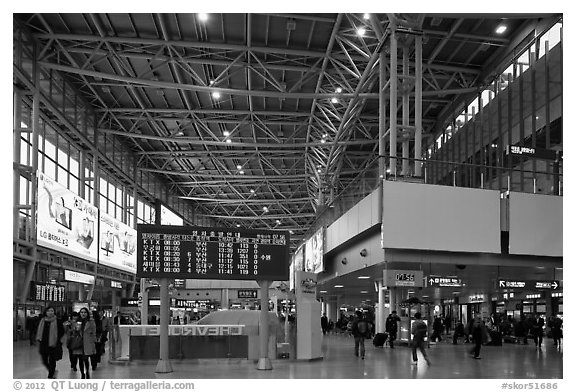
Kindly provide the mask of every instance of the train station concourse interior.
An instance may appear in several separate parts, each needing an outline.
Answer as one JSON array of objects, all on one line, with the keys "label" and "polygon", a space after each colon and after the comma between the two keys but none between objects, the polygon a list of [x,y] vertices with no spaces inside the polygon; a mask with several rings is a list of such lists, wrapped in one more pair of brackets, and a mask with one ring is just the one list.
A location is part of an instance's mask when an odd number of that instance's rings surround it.
[{"label": "train station concourse interior", "polygon": [[527,380],[564,379],[564,306],[563,13],[149,13],[13,13],[13,200],[12,371],[13,379],[324,379],[484,379]]}]

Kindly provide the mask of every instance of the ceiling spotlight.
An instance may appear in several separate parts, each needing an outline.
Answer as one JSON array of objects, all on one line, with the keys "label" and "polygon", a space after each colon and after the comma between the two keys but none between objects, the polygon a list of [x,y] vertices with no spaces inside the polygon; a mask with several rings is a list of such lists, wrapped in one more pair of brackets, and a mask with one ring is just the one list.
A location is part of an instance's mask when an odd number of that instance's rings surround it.
[{"label": "ceiling spotlight", "polygon": [[226,138],[227,137],[230,135],[230,132],[226,130],[226,131],[223,132],[223,134]]},{"label": "ceiling spotlight", "polygon": [[359,276],[358,279],[370,279],[370,276]]},{"label": "ceiling spotlight", "polygon": [[281,221],[280,220],[276,220],[277,225],[278,224],[281,224]]},{"label": "ceiling spotlight", "polygon": [[215,99],[219,99],[221,96],[222,95],[218,92],[216,91],[212,93],[212,97]]},{"label": "ceiling spotlight", "polygon": [[255,192],[255,190],[254,189],[250,189],[250,191],[253,195]]},{"label": "ceiling spotlight", "polygon": [[236,224],[236,226],[238,229],[241,225],[240,224]]},{"label": "ceiling spotlight", "polygon": [[241,165],[237,165],[237,169],[240,169],[238,170],[242,169],[242,166]]},{"label": "ceiling spotlight", "polygon": [[321,290],[318,292],[323,293],[327,293],[327,291],[325,290]]},{"label": "ceiling spotlight", "polygon": [[365,294],[369,293],[367,292],[369,291],[363,290],[361,291],[360,292],[360,293]]},{"label": "ceiling spotlight", "polygon": [[342,288],[345,286],[341,285],[334,285],[334,288]]},{"label": "ceiling spotlight", "polygon": [[[321,139],[321,143],[326,143],[326,140],[325,139]],[[320,170],[319,171],[320,173]]]},{"label": "ceiling spotlight", "polygon": [[336,93],[341,93],[343,91],[341,87],[337,87],[336,89]]},{"label": "ceiling spotlight", "polygon": [[323,138],[327,138],[328,136],[328,135],[326,132],[323,136]]},{"label": "ceiling spotlight", "polygon": [[263,211],[266,212],[268,212],[268,207],[263,207]]},{"label": "ceiling spotlight", "polygon": [[206,13],[198,13],[197,15],[199,20],[203,22],[206,22],[208,19],[208,14]]},{"label": "ceiling spotlight", "polygon": [[241,171],[240,169],[239,174],[243,175],[245,173],[242,169]]},{"label": "ceiling spotlight", "polygon": [[215,81],[214,80],[210,80],[209,83],[210,85],[214,85],[215,83]]},{"label": "ceiling spotlight", "polygon": [[496,30],[497,35],[498,34],[502,34],[507,30],[507,26],[505,25],[499,25]]},{"label": "ceiling spotlight", "polygon": [[366,29],[362,27],[361,27],[357,29],[357,34],[361,37],[365,35],[366,31]]},{"label": "ceiling spotlight", "polygon": [[370,18],[370,14],[368,13],[364,13],[363,18],[367,20],[368,19]]},{"label": "ceiling spotlight", "polygon": [[291,234],[294,234],[294,231],[293,230],[289,230],[290,235]]},{"label": "ceiling spotlight", "polygon": [[338,99],[334,97],[332,99],[331,97],[331,102],[335,104],[338,103]]},{"label": "ceiling spotlight", "polygon": [[226,139],[226,143],[231,143],[232,142],[231,139]]}]

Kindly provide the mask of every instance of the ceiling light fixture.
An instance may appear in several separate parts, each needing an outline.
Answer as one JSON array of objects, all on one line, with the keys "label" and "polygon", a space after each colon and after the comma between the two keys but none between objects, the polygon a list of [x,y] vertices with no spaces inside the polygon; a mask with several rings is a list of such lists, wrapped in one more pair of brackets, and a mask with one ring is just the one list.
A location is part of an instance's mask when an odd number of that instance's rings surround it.
[{"label": "ceiling light fixture", "polygon": [[278,224],[281,224],[281,221],[280,220],[276,220],[277,225]]},{"label": "ceiling light fixture", "polygon": [[240,169],[239,174],[243,175],[245,173],[242,169],[241,171]]},{"label": "ceiling light fixture", "polygon": [[359,276],[358,279],[370,279],[370,276]]},{"label": "ceiling light fixture", "polygon": [[226,143],[231,143],[232,142],[231,139],[226,139]]},{"label": "ceiling light fixture", "polygon": [[254,189],[250,189],[250,191],[253,195],[255,192],[255,190]]},{"label": "ceiling light fixture", "polygon": [[[323,144],[327,142],[326,141],[325,139],[321,139],[321,143]],[[320,170],[317,171],[320,172]]]},{"label": "ceiling light fixture", "polygon": [[507,26],[502,24],[497,27],[496,32],[498,34],[502,34],[507,30]]},{"label": "ceiling light fixture", "polygon": [[370,14],[368,13],[364,13],[363,18],[367,20],[368,19],[370,18]]},{"label": "ceiling light fixture", "polygon": [[327,291],[325,290],[321,290],[318,292],[323,293],[327,293]]},{"label": "ceiling light fixture", "polygon": [[361,291],[360,292],[360,293],[365,294],[369,293],[367,292],[369,291],[363,290]]},{"label": "ceiling light fixture", "polygon": [[337,87],[336,89],[336,93],[341,93],[343,91],[341,87]]},{"label": "ceiling light fixture", "polygon": [[266,212],[268,212],[268,210],[269,212],[268,207],[263,207],[263,211]]},{"label": "ceiling light fixture", "polygon": [[219,99],[221,96],[222,95],[218,92],[216,91],[212,93],[212,97],[215,99]]},{"label": "ceiling light fixture", "polygon": [[230,132],[226,130],[223,132],[223,134],[226,138],[227,137],[230,135]]},{"label": "ceiling light fixture", "polygon": [[334,288],[342,288],[345,286],[341,285],[334,285]]},{"label": "ceiling light fixture", "polygon": [[331,97],[331,102],[334,104],[338,103],[338,99],[334,97],[332,99]]},{"label": "ceiling light fixture", "polygon": [[361,37],[363,37],[365,35],[366,31],[366,29],[362,27],[361,27],[357,29],[357,34]]},{"label": "ceiling light fixture", "polygon": [[240,169],[238,170],[242,169],[242,166],[241,165],[237,165],[237,169]]},{"label": "ceiling light fixture", "polygon": [[207,13],[198,13],[197,15],[199,20],[203,22],[209,21],[208,20],[209,18]]}]

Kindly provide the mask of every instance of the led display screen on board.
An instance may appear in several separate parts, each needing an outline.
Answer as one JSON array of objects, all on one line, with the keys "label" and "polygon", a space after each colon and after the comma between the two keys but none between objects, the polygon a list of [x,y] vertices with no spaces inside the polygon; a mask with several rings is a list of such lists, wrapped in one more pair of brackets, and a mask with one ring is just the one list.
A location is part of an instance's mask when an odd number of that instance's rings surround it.
[{"label": "led display screen on board", "polygon": [[38,176],[37,236],[38,245],[53,249],[91,261],[96,262],[98,250],[98,246],[96,237],[98,224],[98,209],[44,174],[39,171]]},{"label": "led display screen on board", "polygon": [[174,279],[207,279],[226,280],[230,279],[247,280],[287,280],[289,276],[288,268],[289,256],[289,233],[285,231],[263,230],[253,230],[183,226],[147,225],[138,225],[137,266],[137,276],[152,278],[164,277]]},{"label": "led display screen on board", "polygon": [[305,252],[305,271],[309,272],[318,273],[324,271],[323,253],[324,249],[324,229],[320,228],[306,243]]},{"label": "led display screen on board", "polygon": [[133,229],[105,213],[100,213],[100,226],[99,263],[108,266],[123,270],[132,273],[136,273],[137,254],[136,249],[136,241],[137,232]]}]

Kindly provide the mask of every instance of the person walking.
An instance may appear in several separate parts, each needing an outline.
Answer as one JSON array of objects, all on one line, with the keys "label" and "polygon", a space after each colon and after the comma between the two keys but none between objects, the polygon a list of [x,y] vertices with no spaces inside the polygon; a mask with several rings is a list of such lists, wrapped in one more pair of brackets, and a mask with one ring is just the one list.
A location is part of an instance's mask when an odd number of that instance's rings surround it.
[{"label": "person walking", "polygon": [[533,331],[534,341],[537,348],[541,348],[543,339],[544,328],[545,322],[543,317],[539,315],[539,317],[533,326]]},{"label": "person walking", "polygon": [[440,342],[443,340],[442,339],[441,335],[444,328],[444,326],[442,320],[439,316],[435,316],[434,321],[432,326],[433,332],[432,336],[430,338],[433,342],[437,342],[436,341]]},{"label": "person walking", "polygon": [[66,345],[68,350],[69,356],[70,366],[73,371],[77,371],[78,356],[73,354],[73,341],[75,338],[77,327],[78,320],[79,316],[78,312],[73,311],[71,314],[71,319],[65,322],[64,325],[67,337],[66,340]]},{"label": "person walking", "polygon": [[385,324],[385,331],[388,335],[388,341],[391,349],[395,348],[394,347],[394,341],[396,340],[397,336],[399,318],[395,309],[387,318]]},{"label": "person walking", "polygon": [[90,369],[89,358],[96,353],[95,343],[96,339],[96,323],[91,319],[90,314],[87,308],[83,307],[79,312],[78,326],[77,331],[82,337],[82,346],[73,350],[74,355],[78,355],[81,374],[81,379],[90,379]]},{"label": "person walking", "polygon": [[325,312],[324,312],[321,318],[321,326],[323,335],[327,335],[326,334],[328,330],[328,319]]},{"label": "person walking", "polygon": [[56,378],[56,362],[62,358],[62,345],[60,340],[64,334],[64,327],[61,321],[56,317],[54,307],[48,306],[44,312],[44,316],[39,322],[36,334],[36,339],[39,343],[39,351],[44,365],[48,371],[48,378],[51,379]]},{"label": "person walking", "polygon": [[25,322],[25,327],[28,332],[29,341],[31,346],[35,345],[37,328],[39,323],[39,319],[38,315],[34,315],[32,316],[27,318]]},{"label": "person walking", "polygon": [[354,336],[355,346],[355,356],[358,357],[360,353],[360,355],[363,360],[365,357],[365,345],[364,340],[371,337],[370,332],[371,328],[367,319],[363,316],[362,312],[358,311],[356,313],[356,320],[353,321],[352,328],[352,335]]},{"label": "person walking", "polygon": [[561,342],[562,337],[562,328],[563,320],[561,319],[557,316],[551,318],[550,325],[552,337],[554,341],[554,346],[559,347]]},{"label": "person walking", "polygon": [[453,335],[453,343],[454,345],[458,344],[458,338],[465,335],[465,331],[463,323],[459,320],[456,324],[456,326]]},{"label": "person walking", "polygon": [[92,366],[92,370],[95,371],[99,363],[104,350],[104,344],[102,340],[103,331],[102,322],[100,317],[100,313],[96,311],[92,311],[92,318],[96,326],[95,345],[95,353],[90,357],[90,361]]},{"label": "person walking", "polygon": [[420,350],[426,362],[430,367],[431,363],[428,357],[425,347],[425,340],[427,333],[428,328],[426,324],[421,319],[421,312],[414,313],[414,320],[412,324],[411,332],[413,336],[412,339],[412,354],[413,364],[417,365],[418,361],[417,350]]},{"label": "person walking", "polygon": [[480,359],[480,352],[482,344],[487,342],[488,338],[488,332],[486,327],[479,314],[474,317],[471,327],[471,333],[472,339],[474,346],[470,352],[473,356],[474,359]]}]

